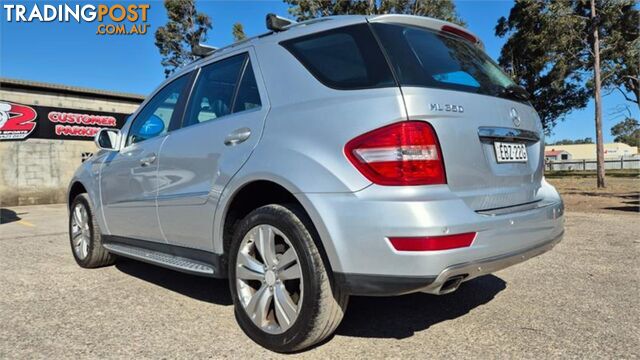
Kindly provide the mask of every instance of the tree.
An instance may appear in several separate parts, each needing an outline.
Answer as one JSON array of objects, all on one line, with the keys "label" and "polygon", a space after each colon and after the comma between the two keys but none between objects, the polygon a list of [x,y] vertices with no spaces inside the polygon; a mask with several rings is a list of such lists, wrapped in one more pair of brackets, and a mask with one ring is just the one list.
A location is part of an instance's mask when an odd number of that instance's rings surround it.
[{"label": "tree", "polygon": [[349,15],[358,14],[362,15],[381,14],[408,14],[431,17],[464,25],[464,23],[456,12],[454,4],[452,0],[283,0],[290,5],[289,12],[299,21],[326,16],[337,15]]},{"label": "tree", "polygon": [[587,137],[583,139],[570,140],[572,139],[563,139],[548,145],[564,145],[585,144],[593,144],[593,140],[591,137]]},{"label": "tree", "polygon": [[[572,109],[585,107],[589,97],[593,97],[595,104],[595,118],[598,171],[597,187],[605,187],[604,154],[602,131],[602,89],[637,89],[637,57],[633,61],[632,54],[637,54],[638,34],[637,23],[638,13],[635,0],[579,0],[565,1],[543,0],[524,0],[516,2],[508,18],[499,18],[495,35],[509,37],[501,52],[499,62],[510,71],[513,77],[533,95],[533,102],[539,111],[547,132]],[[635,86],[629,77],[634,75],[636,80]]]},{"label": "tree", "polygon": [[597,165],[597,187],[602,188],[606,187],[605,182],[604,155],[604,149],[602,129],[602,109],[601,88],[602,84],[601,75],[601,64],[600,41],[599,36],[600,32],[598,24],[599,20],[596,10],[595,0],[590,0],[590,23],[588,26],[592,32],[588,38],[589,42],[590,57],[587,67],[591,66],[593,70],[593,96],[595,104],[596,149]]},{"label": "tree", "polygon": [[600,8],[601,13],[598,17],[598,23],[603,35],[605,45],[602,49],[602,77],[603,87],[619,91],[627,101],[640,107],[640,75],[640,28],[638,24],[640,15],[638,10],[636,1],[626,1],[607,5]]},{"label": "tree", "polygon": [[430,17],[455,23],[461,25],[465,25],[464,21],[459,16],[456,11],[454,1],[444,0],[391,0],[385,1],[381,1],[378,14],[406,14]]},{"label": "tree", "polygon": [[580,45],[571,38],[558,36],[574,26],[575,19],[568,17],[563,22],[555,20],[548,1],[527,0],[516,2],[511,10],[508,18],[503,17],[499,19],[495,31],[497,37],[508,37],[502,49],[498,62],[513,77],[515,81],[529,92],[532,104],[537,110],[546,133],[549,134],[556,124],[574,109],[583,108],[588,104],[589,92],[584,86],[584,76],[580,71],[581,65],[577,57],[564,55],[561,49],[573,49]]},{"label": "tree", "polygon": [[165,76],[168,77],[178,68],[196,59],[192,52],[192,48],[201,42],[206,40],[207,31],[212,28],[212,22],[209,16],[196,10],[194,0],[165,0],[164,5],[166,9],[169,20],[166,25],[160,27],[156,30],[155,37],[155,44],[158,48],[162,57],[161,63],[164,68]]},{"label": "tree", "polygon": [[615,125],[611,129],[611,135],[615,137],[613,142],[619,142],[627,144],[631,146],[640,147],[640,123],[635,119],[629,117]]},{"label": "tree", "polygon": [[246,34],[245,36],[243,25],[238,22],[232,25],[232,34],[234,38],[234,41],[237,42],[246,39]]}]

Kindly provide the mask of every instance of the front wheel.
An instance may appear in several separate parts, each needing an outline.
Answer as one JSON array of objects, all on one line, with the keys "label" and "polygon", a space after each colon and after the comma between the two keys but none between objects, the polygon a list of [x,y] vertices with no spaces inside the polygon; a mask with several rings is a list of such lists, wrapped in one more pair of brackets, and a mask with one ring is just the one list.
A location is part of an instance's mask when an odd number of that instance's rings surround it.
[{"label": "front wheel", "polygon": [[77,196],[71,204],[69,218],[69,232],[72,251],[75,260],[81,267],[88,268],[94,268],[113,264],[116,258],[108,252],[102,245],[101,231],[90,204],[88,195],[83,193]]},{"label": "front wheel", "polygon": [[331,335],[342,319],[348,299],[337,287],[333,287],[327,270],[312,236],[312,226],[300,208],[294,205],[267,205],[252,211],[237,227],[231,245],[229,256],[229,273],[231,293],[234,301],[236,318],[243,331],[258,344],[276,352],[294,352],[316,344]]}]

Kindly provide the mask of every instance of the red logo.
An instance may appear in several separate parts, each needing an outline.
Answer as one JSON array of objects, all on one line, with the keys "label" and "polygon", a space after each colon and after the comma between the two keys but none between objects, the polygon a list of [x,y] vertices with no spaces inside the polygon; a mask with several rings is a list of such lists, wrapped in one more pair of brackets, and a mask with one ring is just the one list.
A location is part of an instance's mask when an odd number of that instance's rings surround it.
[{"label": "red logo", "polygon": [[23,105],[0,101],[0,140],[18,140],[26,138],[30,134],[32,133],[36,126],[36,121],[37,113],[33,108]]}]

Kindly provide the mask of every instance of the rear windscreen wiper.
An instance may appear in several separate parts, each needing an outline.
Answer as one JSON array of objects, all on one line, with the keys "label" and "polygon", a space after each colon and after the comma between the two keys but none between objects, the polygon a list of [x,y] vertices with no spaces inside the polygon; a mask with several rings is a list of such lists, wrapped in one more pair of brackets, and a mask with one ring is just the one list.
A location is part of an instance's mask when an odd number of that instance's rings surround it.
[{"label": "rear windscreen wiper", "polygon": [[530,95],[523,87],[516,85],[509,85],[509,86],[502,88],[500,92],[499,96],[509,98],[526,101],[530,99]]}]

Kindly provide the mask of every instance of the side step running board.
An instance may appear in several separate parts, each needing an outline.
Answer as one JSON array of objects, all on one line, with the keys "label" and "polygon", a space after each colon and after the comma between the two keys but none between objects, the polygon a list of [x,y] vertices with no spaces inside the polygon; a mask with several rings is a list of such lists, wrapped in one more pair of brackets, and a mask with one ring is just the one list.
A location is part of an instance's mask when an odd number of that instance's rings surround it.
[{"label": "side step running board", "polygon": [[153,264],[175,270],[205,276],[215,276],[215,271],[213,267],[205,263],[153,250],[145,249],[122,244],[107,243],[102,245],[110,252],[114,254]]}]

